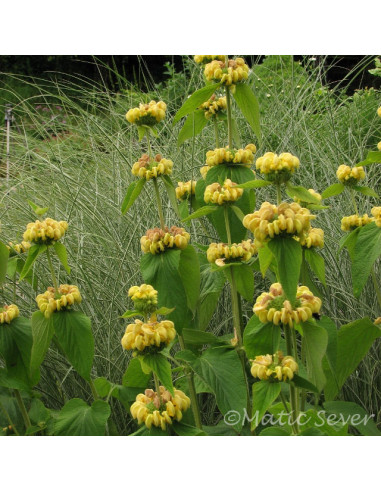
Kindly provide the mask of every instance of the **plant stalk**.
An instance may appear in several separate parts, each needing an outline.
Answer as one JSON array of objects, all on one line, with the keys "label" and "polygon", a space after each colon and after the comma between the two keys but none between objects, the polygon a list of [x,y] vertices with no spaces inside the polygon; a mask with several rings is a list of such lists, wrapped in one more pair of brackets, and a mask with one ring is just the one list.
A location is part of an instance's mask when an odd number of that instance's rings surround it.
[{"label": "plant stalk", "polygon": [[216,148],[218,148],[220,147],[219,138],[218,128],[218,124],[216,116],[213,117],[214,126],[215,136],[216,144]]},{"label": "plant stalk", "polygon": [[58,293],[58,285],[54,271],[49,248],[51,247],[49,246],[48,246],[46,251],[48,260],[49,267],[51,274],[54,288],[56,293]]},{"label": "plant stalk", "polygon": [[19,390],[15,389],[14,392],[15,392],[15,396],[23,418],[26,429],[27,429],[31,426],[31,422],[28,414],[23,401],[20,393]]},{"label": "plant stalk", "polygon": [[163,210],[160,195],[158,184],[157,182],[157,178],[153,178],[153,182],[155,191],[158,209],[159,216],[160,220],[161,228],[164,232],[165,229],[165,224]]},{"label": "plant stalk", "polygon": [[[202,424],[199,406],[198,402],[198,398],[194,382],[194,376],[192,371],[185,367],[184,371],[187,377],[190,395],[191,403],[192,410],[195,422],[196,427],[202,430]],[[185,350],[185,344],[184,339],[182,335],[178,334],[178,337],[181,350]]]},{"label": "plant stalk", "polygon": [[[290,387],[290,398],[291,410],[292,426],[294,434],[298,434],[299,432],[297,421],[298,414],[297,401],[296,389],[291,382]],[[287,351],[287,355],[293,355],[293,348],[292,335],[291,331],[292,329],[285,325],[283,325],[286,342]]]},{"label": "plant stalk", "polygon": [[282,202],[281,188],[281,184],[280,183],[276,183],[277,197],[277,205],[279,206]]},{"label": "plant stalk", "polygon": [[356,214],[359,214],[359,211],[356,203],[354,191],[352,188],[349,188],[350,193],[353,206]]},{"label": "plant stalk", "polygon": [[373,265],[371,272],[374,288],[376,292],[378,303],[381,310],[381,291],[378,284],[376,275],[375,270],[375,266]]},{"label": "plant stalk", "polygon": [[232,142],[232,116],[231,101],[231,97],[230,90],[228,86],[226,86],[226,91],[227,111],[228,132],[228,144],[230,151],[233,147]]},{"label": "plant stalk", "polygon": [[95,386],[91,378],[90,379],[88,382],[91,389],[91,390],[94,400],[96,400],[100,399]]},{"label": "plant stalk", "polygon": [[149,135],[150,130],[147,129],[146,136],[147,142],[148,154],[150,159],[152,159],[152,151],[150,141],[150,133]]}]

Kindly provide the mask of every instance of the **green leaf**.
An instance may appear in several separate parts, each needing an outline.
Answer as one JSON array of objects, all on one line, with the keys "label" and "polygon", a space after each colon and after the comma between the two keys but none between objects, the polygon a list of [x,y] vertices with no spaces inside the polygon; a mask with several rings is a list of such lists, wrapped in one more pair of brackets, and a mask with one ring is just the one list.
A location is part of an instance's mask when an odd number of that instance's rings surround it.
[{"label": "green leaf", "polygon": [[90,373],[92,366],[94,354],[94,340],[91,328],[91,319],[81,312],[68,310],[52,313],[53,324],[57,338],[69,361],[80,375],[86,380],[90,381]]},{"label": "green leaf", "polygon": [[335,415],[338,417],[339,422],[347,422],[358,430],[363,436],[380,436],[381,434],[374,421],[370,415],[360,406],[353,402],[341,401],[329,401],[324,403],[324,407],[328,414]]},{"label": "green leaf", "polygon": [[173,209],[178,217],[179,218],[181,218],[180,213],[178,206],[176,195],[175,187],[169,175],[162,175],[161,177],[165,187],[171,204]]},{"label": "green leaf", "polygon": [[242,113],[260,142],[261,142],[260,114],[258,101],[252,90],[248,84],[241,83],[236,85],[236,89],[233,95],[236,102]]},{"label": "green leaf", "polygon": [[176,309],[168,315],[168,319],[174,322],[176,331],[181,334],[183,327],[192,327],[192,313],[188,307],[188,298],[179,273],[179,268],[181,251],[176,249],[169,249],[163,253],[155,255],[147,253],[141,258],[141,269],[144,282],[153,286],[158,292],[158,306],[175,307]]},{"label": "green leaf", "polygon": [[303,329],[303,341],[306,353],[307,369],[308,378],[316,387],[320,391],[322,390],[326,382],[326,380],[322,366],[322,361],[327,349],[328,339],[328,335],[325,329],[313,322],[308,321],[300,323]]},{"label": "green leaf", "polygon": [[213,94],[220,86],[220,83],[213,84],[207,85],[206,86],[196,91],[188,98],[177,112],[173,120],[173,124],[177,123],[181,118],[198,109],[201,104],[209,99]]},{"label": "green leaf", "polygon": [[264,278],[266,273],[274,258],[274,256],[272,252],[266,243],[264,246],[258,249],[258,255],[260,266],[260,270],[263,278]]},{"label": "green leaf", "polygon": [[49,207],[45,207],[43,208],[32,202],[33,201],[28,200],[28,203],[36,214],[41,216],[45,214],[48,211]]},{"label": "green leaf", "polygon": [[235,283],[238,293],[242,295],[243,298],[250,302],[252,302],[254,294],[254,276],[252,268],[248,265],[242,264],[235,267],[228,268],[224,270],[228,279],[231,284],[233,274]]},{"label": "green leaf", "polygon": [[263,180],[261,179],[256,179],[258,180],[254,180],[248,181],[245,183],[240,184],[238,187],[245,189],[252,189],[264,187],[274,184],[270,181]]},{"label": "green leaf", "polygon": [[135,358],[130,361],[126,370],[123,376],[122,382],[123,386],[135,388],[146,388],[150,380],[150,374],[143,372],[139,359]]},{"label": "green leaf", "polygon": [[93,383],[100,398],[104,398],[107,397],[114,386],[114,384],[110,382],[104,377],[100,377],[93,380]]},{"label": "green leaf", "polygon": [[146,182],[146,178],[141,178],[139,181],[131,183],[128,188],[124,199],[121,208],[122,214],[125,214],[132,205],[137,198],[141,192]]},{"label": "green leaf", "polygon": [[202,346],[202,345],[218,343],[219,339],[214,334],[194,329],[184,329],[182,335],[184,339],[185,344]]},{"label": "green leaf", "polygon": [[262,430],[259,435],[262,436],[290,436],[290,432],[286,429],[281,427],[275,426],[271,427],[268,427]]},{"label": "green leaf", "polygon": [[54,333],[53,318],[51,317],[47,319],[41,311],[37,311],[32,314],[31,323],[33,342],[31,354],[31,361],[30,363],[32,372],[39,368],[44,359]]},{"label": "green leaf", "polygon": [[236,120],[232,116],[231,121],[231,126],[233,142],[235,143],[237,149],[238,148],[242,148],[242,143],[241,141],[239,129]]},{"label": "green leaf", "polygon": [[163,307],[160,308],[154,311],[153,314],[164,316],[165,316],[173,312],[175,308],[168,308],[163,306]]},{"label": "green leaf", "polygon": [[56,253],[61,263],[64,267],[67,273],[70,274],[71,270],[71,269],[68,264],[67,257],[67,252],[66,248],[62,243],[58,242],[55,242],[53,246]]},{"label": "green leaf", "polygon": [[323,257],[318,254],[314,249],[310,248],[306,248],[304,251],[306,260],[309,264],[312,270],[316,275],[322,284],[326,287],[325,274],[325,265]]},{"label": "green leaf", "polygon": [[24,266],[20,274],[20,281],[23,280],[28,273],[33,264],[36,260],[38,256],[47,250],[47,246],[45,245],[41,245],[35,244],[31,246],[31,247],[28,251],[28,255],[25,262]]},{"label": "green leaf", "polygon": [[336,326],[334,322],[330,318],[326,316],[322,316],[320,320],[316,321],[316,324],[323,327],[326,331],[328,336],[328,341],[326,353],[325,357],[328,364],[332,371],[336,371],[337,352],[338,336],[338,331]]},{"label": "green leaf", "polygon": [[94,401],[91,407],[78,397],[67,402],[58,414],[54,427],[54,435],[61,436],[102,436],[105,434],[106,424],[111,412],[110,406],[104,400],[98,400]]},{"label": "green leaf", "polygon": [[357,241],[358,235],[360,233],[361,227],[357,227],[357,228],[353,230],[348,234],[342,237],[339,243],[340,247],[339,246],[338,254],[345,246],[347,249],[350,257],[353,262],[354,255],[354,251],[355,245]]},{"label": "green leaf", "polygon": [[44,424],[49,420],[50,416],[50,410],[48,410],[42,402],[42,401],[37,398],[33,398],[28,414],[32,423],[33,424],[37,425]]},{"label": "green leaf", "polygon": [[204,110],[196,110],[191,114],[187,117],[181,130],[179,133],[177,143],[179,148],[185,141],[202,132],[203,128],[205,127],[208,122],[204,114]]},{"label": "green leaf", "polygon": [[265,414],[268,408],[269,408],[279,395],[281,390],[281,384],[277,382],[273,383],[268,381],[259,381],[254,383],[252,389],[253,400],[252,411],[253,411],[252,415],[254,418],[251,423],[251,430],[253,431],[260,423],[262,418]]},{"label": "green leaf", "polygon": [[375,223],[370,223],[360,229],[354,249],[352,268],[352,273],[353,291],[355,296],[359,297],[371,272],[374,263],[381,253],[381,228],[377,227]]},{"label": "green leaf", "polygon": [[277,260],[279,279],[286,296],[292,305],[295,301],[298,281],[299,281],[300,271],[302,260],[302,249],[299,242],[296,241],[292,238],[277,237],[269,241],[268,245]]},{"label": "green leaf", "polygon": [[180,436],[204,436],[208,435],[202,430],[196,427],[180,422],[174,420],[172,424],[172,427],[176,434]]},{"label": "green leaf", "polygon": [[144,317],[143,313],[140,312],[135,310],[128,310],[121,316],[119,317],[124,318],[132,318],[138,316]]},{"label": "green leaf", "polygon": [[300,200],[304,202],[313,204],[320,205],[320,200],[311,194],[307,189],[302,186],[294,186],[289,183],[286,184],[286,189],[289,196],[293,199],[296,197]]},{"label": "green leaf", "polygon": [[375,163],[381,163],[381,151],[369,151],[365,160],[356,164],[356,168],[358,166],[366,166]]},{"label": "green leaf", "polygon": [[314,393],[319,393],[319,391],[316,387],[316,386],[306,379],[296,374],[295,374],[292,380],[292,382],[296,387],[305,389]]},{"label": "green leaf", "polygon": [[232,205],[230,207],[233,211],[239,220],[243,221],[245,215],[241,210],[239,207]]},{"label": "green leaf", "polygon": [[159,353],[154,354],[148,354],[144,356],[144,363],[148,365],[157,376],[160,380],[165,388],[174,396],[174,391],[173,387],[171,366],[165,357],[165,356]]},{"label": "green leaf", "polygon": [[215,310],[219,298],[226,281],[223,272],[212,272],[205,256],[200,254],[199,258],[201,265],[201,284],[200,295],[197,307],[196,316],[196,325],[201,331],[206,329]]},{"label": "green leaf", "polygon": [[323,200],[324,199],[337,195],[341,194],[344,190],[344,184],[342,183],[335,183],[331,185],[327,188],[327,189],[323,191],[322,196],[321,194]]},{"label": "green leaf", "polygon": [[200,269],[198,256],[192,245],[188,245],[185,249],[181,250],[180,259],[178,270],[181,279],[185,290],[188,302],[188,306],[193,312],[195,309],[199,298],[200,290]]},{"label": "green leaf", "polygon": [[149,132],[149,127],[144,125],[138,125],[137,127],[138,131],[138,135],[139,143],[143,139],[147,132]]},{"label": "green leaf", "polygon": [[8,259],[9,255],[9,251],[5,244],[4,243],[0,241],[0,285],[1,285],[5,282],[7,270]]},{"label": "green leaf", "polygon": [[273,354],[278,350],[280,339],[280,327],[275,325],[272,323],[261,323],[257,316],[253,315],[246,326],[243,337],[243,342],[248,359],[254,359],[256,355]]},{"label": "green leaf", "polygon": [[366,196],[370,196],[372,197],[379,198],[379,195],[372,189],[368,187],[364,186],[353,186],[354,189],[362,194]]},{"label": "green leaf", "polygon": [[[17,262],[18,262],[20,258],[16,256],[8,258],[7,265],[6,274],[9,278],[13,278],[17,271]],[[0,244],[0,249],[1,251],[1,242]],[[1,284],[3,282],[0,282],[0,286]],[[1,252],[0,251],[0,256],[1,256]],[[1,272],[0,275],[1,277]],[[1,263],[1,259],[0,261]]]},{"label": "green leaf", "polygon": [[207,205],[199,208],[193,213],[189,215],[184,219],[183,218],[183,222],[187,222],[194,219],[210,214],[218,210],[219,206],[211,206]]},{"label": "green leaf", "polygon": [[326,400],[333,400],[337,395],[348,377],[352,374],[368,352],[375,339],[381,336],[381,329],[373,323],[369,318],[364,318],[342,326],[338,332],[337,343],[336,371],[330,373],[326,371],[327,379],[327,384],[324,391]]},{"label": "green leaf", "polygon": [[213,347],[208,349],[199,357],[194,357],[190,364],[193,369],[196,373],[213,391],[216,397],[217,404],[219,409],[223,415],[229,414],[229,411],[238,412],[233,415],[241,417],[235,420],[233,427],[239,431],[242,427],[244,411],[247,405],[246,394],[246,385],[241,363],[237,351],[233,349],[222,347]]}]

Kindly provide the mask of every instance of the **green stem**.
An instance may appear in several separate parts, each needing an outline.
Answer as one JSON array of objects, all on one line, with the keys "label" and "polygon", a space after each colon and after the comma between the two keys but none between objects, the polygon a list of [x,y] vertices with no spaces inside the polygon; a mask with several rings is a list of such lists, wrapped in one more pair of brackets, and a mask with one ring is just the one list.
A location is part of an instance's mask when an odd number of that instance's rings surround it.
[{"label": "green stem", "polygon": [[281,185],[280,183],[276,183],[277,197],[277,205],[279,206],[282,202],[281,189]]},{"label": "green stem", "polygon": [[231,97],[230,90],[228,86],[226,86],[226,91],[227,111],[228,132],[228,143],[230,151],[233,147],[232,142],[232,120],[231,101]]},{"label": "green stem", "polygon": [[150,133],[149,135],[150,130],[147,129],[146,134],[147,142],[148,154],[150,159],[152,159],[152,151],[150,141]]},{"label": "green stem", "polygon": [[[290,399],[291,409],[292,427],[295,434],[299,433],[298,425],[296,420],[298,416],[297,401],[296,389],[291,382],[290,387]],[[292,339],[292,335],[291,331],[292,329],[285,325],[283,325],[286,342],[287,351],[287,355],[292,355],[293,353],[292,344],[293,346]]]},{"label": "green stem", "polygon": [[375,272],[375,268],[373,264],[373,266],[371,272],[374,288],[376,292],[378,303],[381,310],[381,292],[378,284],[377,279]]},{"label": "green stem", "polygon": [[358,208],[356,203],[354,191],[352,188],[349,188],[350,193],[353,206],[354,206],[355,213],[358,214],[359,214]]},{"label": "green stem", "polygon": [[280,397],[283,405],[286,411],[286,413],[289,413],[289,409],[286,401],[284,396],[281,391],[280,393]]},{"label": "green stem", "polygon": [[218,128],[218,124],[216,116],[213,117],[214,126],[215,136],[216,144],[216,148],[218,148],[220,147],[219,138]]},{"label": "green stem", "polygon": [[11,426],[16,435],[19,436],[19,434],[14,424],[13,423],[11,418],[9,414],[1,402],[0,400],[0,408],[6,417],[10,426]]},{"label": "green stem", "polygon": [[51,247],[49,246],[48,246],[46,251],[48,260],[49,267],[51,274],[54,288],[56,293],[58,293],[58,285],[54,271],[49,248]]},{"label": "green stem", "polygon": [[14,390],[16,399],[23,417],[24,423],[27,430],[31,425],[31,421],[30,420],[26,409],[20,393],[19,390],[16,389]]},{"label": "green stem", "polygon": [[13,278],[13,303],[16,304],[17,287],[17,281],[16,283],[17,274],[15,271]]},{"label": "green stem", "polygon": [[160,385],[159,380],[155,372],[153,372],[153,376],[155,385],[155,389],[160,401],[160,405],[161,404],[161,400]]},{"label": "green stem", "polygon": [[94,400],[96,400],[100,399],[95,386],[91,378],[90,379],[88,382],[91,389],[91,390]]},{"label": "green stem", "polygon": [[[306,366],[306,350],[304,338],[302,336],[301,347],[301,360],[304,366]],[[306,390],[302,389],[301,396],[301,403],[300,408],[301,412],[304,412],[305,410],[305,406],[307,393]]]},{"label": "green stem", "polygon": [[165,226],[165,224],[163,210],[160,196],[159,189],[157,181],[157,178],[153,178],[153,182],[155,191],[158,209],[159,216],[160,220],[161,228],[164,232]]},{"label": "green stem", "polygon": [[[194,378],[193,373],[190,369],[186,368],[184,371],[186,375],[188,381],[191,403],[192,410],[195,422],[196,427],[202,430],[202,424],[199,406],[198,402],[198,398],[194,382]],[[183,336],[179,334],[178,337],[181,349],[181,350],[185,350],[185,344]]]},{"label": "green stem", "polygon": [[228,241],[228,245],[230,248],[232,243],[231,236],[230,225],[229,221],[228,212],[228,208],[225,204],[224,206],[224,214],[225,224],[227,236]]}]

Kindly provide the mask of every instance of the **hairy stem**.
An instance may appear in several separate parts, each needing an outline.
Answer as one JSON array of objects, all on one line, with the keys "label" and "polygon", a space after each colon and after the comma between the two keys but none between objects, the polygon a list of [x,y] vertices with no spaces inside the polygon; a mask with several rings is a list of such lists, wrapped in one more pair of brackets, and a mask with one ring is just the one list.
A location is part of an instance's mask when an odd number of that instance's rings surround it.
[{"label": "hairy stem", "polygon": [[226,86],[226,91],[227,111],[228,132],[228,143],[229,149],[232,149],[233,145],[232,144],[232,116],[231,101],[231,97],[230,90],[228,86]]},{"label": "hairy stem", "polygon": [[56,293],[58,293],[58,285],[54,271],[50,253],[50,246],[48,246],[46,251],[48,260],[49,267],[51,274],[54,288]]},{"label": "hairy stem", "polygon": [[359,211],[356,203],[354,191],[352,188],[349,188],[350,193],[353,206],[356,214],[359,214]]},{"label": "hairy stem", "polygon": [[[298,416],[297,400],[296,389],[291,383],[290,386],[290,398],[291,410],[292,428],[294,433],[297,434],[299,433],[298,425],[296,420]],[[291,331],[292,329],[285,325],[283,325],[286,342],[287,351],[287,355],[292,355],[293,353],[292,344],[293,346],[292,339],[292,335]]]},{"label": "hairy stem", "polygon": [[15,389],[14,391],[16,399],[22,415],[26,429],[30,427],[31,426],[31,422],[28,414],[23,401],[20,393],[19,390]]},{"label": "hairy stem", "polygon": [[94,400],[96,400],[100,399],[95,386],[91,378],[90,379],[88,382],[93,396]]},{"label": "hairy stem", "polygon": [[220,147],[219,138],[218,128],[218,124],[216,116],[213,117],[214,126],[215,138],[216,144],[216,148],[218,148]]},{"label": "hairy stem", "polygon": [[279,206],[282,202],[281,189],[281,185],[280,183],[276,183],[277,197],[277,205]]},{"label": "hairy stem", "polygon": [[228,246],[230,247],[232,243],[231,236],[230,226],[228,214],[228,209],[226,205],[224,205],[224,214],[225,224],[227,236],[228,242]]},{"label": "hairy stem", "polygon": [[159,216],[160,220],[161,228],[164,232],[165,226],[165,224],[163,210],[160,195],[159,189],[157,181],[157,178],[153,178],[152,182],[153,181],[155,192],[157,203]]}]

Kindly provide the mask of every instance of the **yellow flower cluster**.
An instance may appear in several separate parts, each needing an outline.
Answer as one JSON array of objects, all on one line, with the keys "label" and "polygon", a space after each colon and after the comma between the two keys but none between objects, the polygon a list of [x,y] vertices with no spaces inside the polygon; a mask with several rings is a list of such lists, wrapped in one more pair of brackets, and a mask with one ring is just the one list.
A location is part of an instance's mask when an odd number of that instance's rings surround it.
[{"label": "yellow flower cluster", "polygon": [[149,229],[144,236],[140,240],[143,253],[159,254],[169,248],[174,248],[185,249],[187,246],[191,235],[183,228],[172,226],[170,229],[166,226],[164,230],[159,228]]},{"label": "yellow flower cluster", "polygon": [[349,216],[347,216],[343,217],[341,221],[341,230],[347,232],[357,228],[357,227],[361,227],[366,225],[371,222],[372,222],[372,218],[370,217],[366,214],[362,216],[362,217],[357,214]]},{"label": "yellow flower cluster", "polygon": [[19,311],[18,307],[14,304],[10,304],[12,305],[5,305],[2,310],[1,308],[0,311],[0,324],[4,324],[5,323],[10,324],[10,322],[14,319],[19,316]]},{"label": "yellow flower cluster", "polygon": [[11,241],[7,247],[10,252],[10,256],[14,256],[16,254],[21,254],[26,252],[30,249],[31,245],[31,243],[27,241],[22,241],[21,243],[15,244],[14,245]]},{"label": "yellow flower cluster", "polygon": [[[321,194],[320,194],[313,189],[308,189],[308,192],[315,198],[320,202],[322,201],[322,198]],[[298,197],[294,196],[294,201],[300,204],[303,206],[308,208],[309,203],[307,202],[305,202],[299,199]]]},{"label": "yellow flower cluster", "polygon": [[307,321],[315,314],[319,313],[322,303],[321,299],[314,296],[312,292],[305,286],[298,286],[297,291],[295,304],[293,307],[287,299],[280,283],[275,283],[270,286],[270,291],[262,293],[257,299],[252,311],[258,316],[262,323],[271,322],[276,325],[282,324],[287,325],[291,328],[296,324]]},{"label": "yellow flower cluster", "polygon": [[381,117],[381,106],[380,106],[377,111],[378,116]]},{"label": "yellow flower cluster", "polygon": [[381,151],[381,140],[377,145],[378,150]]},{"label": "yellow flower cluster", "polygon": [[48,287],[44,294],[40,294],[35,298],[40,311],[44,314],[45,318],[49,318],[53,312],[63,310],[71,306],[76,303],[80,303],[82,300],[78,287],[74,285],[63,284],[58,287],[58,292],[55,291],[54,287]]},{"label": "yellow flower cluster", "polygon": [[278,351],[275,355],[264,355],[256,356],[252,363],[251,370],[253,377],[263,380],[276,380],[280,381],[293,380],[294,374],[298,372],[298,365],[292,356],[283,356],[282,352]]},{"label": "yellow flower cluster", "polygon": [[232,187],[237,184],[226,178],[222,186],[218,183],[214,183],[206,187],[204,194],[204,201],[207,203],[211,203],[215,204],[222,205],[227,202],[232,202],[236,201],[242,197],[243,193],[243,189],[238,187]]},{"label": "yellow flower cluster", "polygon": [[128,325],[122,338],[121,343],[125,350],[137,350],[142,353],[146,348],[155,350],[152,351],[157,351],[157,349],[169,344],[174,339],[176,334],[173,322],[168,320],[158,322],[155,315],[152,315],[148,322],[144,322],[138,319],[135,319],[135,323]]},{"label": "yellow flower cluster", "polygon": [[51,218],[47,218],[41,222],[39,219],[32,223],[27,224],[27,228],[23,235],[24,241],[36,243],[41,244],[50,244],[61,239],[65,233],[68,227],[68,223],[65,221],[61,221],[59,222]]},{"label": "yellow flower cluster", "polygon": [[217,60],[224,61],[226,57],[224,56],[226,55],[194,55],[194,61],[198,64],[204,64],[209,63],[214,60]]},{"label": "yellow flower cluster", "polygon": [[248,144],[244,149],[230,150],[228,146],[224,148],[217,148],[206,153],[206,166],[202,167],[200,171],[204,179],[207,172],[211,167],[216,166],[222,164],[239,164],[244,165],[249,168],[253,164],[254,160],[254,155],[256,151],[256,146],[253,144]]},{"label": "yellow flower cluster", "polygon": [[128,290],[128,295],[134,303],[135,307],[138,311],[148,312],[153,310],[157,307],[158,301],[158,292],[151,285],[143,284],[139,286],[133,286]]},{"label": "yellow flower cluster", "polygon": [[156,155],[154,159],[150,159],[150,158],[147,154],[143,154],[139,160],[133,164],[132,169],[132,174],[141,178],[145,178],[147,181],[153,178],[156,178],[161,175],[170,175],[172,172],[173,162],[170,160],[164,158],[159,154]]},{"label": "yellow flower cluster", "polygon": [[229,59],[227,68],[225,61],[219,60],[214,60],[206,65],[204,72],[205,76],[208,81],[212,80],[216,82],[220,82],[226,86],[230,86],[248,79],[249,71],[249,67],[245,62],[243,58],[238,58],[234,59]]},{"label": "yellow flower cluster", "polygon": [[374,218],[373,219],[373,220],[379,228],[380,226],[381,228],[381,207],[379,206],[377,207],[373,207],[371,210],[371,212]]},{"label": "yellow flower cluster", "polygon": [[204,110],[204,114],[207,120],[208,119],[209,119],[214,115],[221,111],[226,109],[227,105],[226,96],[218,98],[217,101],[215,95],[213,95],[209,100],[203,103],[200,107],[200,109]]},{"label": "yellow flower cluster", "polygon": [[300,239],[300,243],[303,247],[308,248],[316,247],[321,248],[325,247],[324,246],[324,232],[322,229],[318,228],[310,228]]},{"label": "yellow flower cluster", "polygon": [[256,160],[256,168],[261,173],[266,175],[266,179],[276,182],[287,182],[296,169],[300,166],[300,162],[298,158],[290,153],[281,153],[279,156],[272,152],[268,152]]},{"label": "yellow flower cluster", "polygon": [[355,184],[361,180],[365,178],[365,172],[362,166],[355,167],[351,168],[351,167],[343,164],[339,166],[337,170],[336,175],[338,179],[341,183],[351,185]]},{"label": "yellow flower cluster", "polygon": [[127,122],[138,125],[146,125],[151,126],[163,120],[165,116],[167,105],[162,101],[157,102],[153,100],[146,104],[141,103],[139,107],[131,109],[127,112],[126,116]]},{"label": "yellow flower cluster", "polygon": [[234,243],[230,246],[224,243],[211,243],[207,251],[207,260],[211,263],[218,262],[219,266],[223,265],[225,260],[231,260],[248,261],[253,255],[257,253],[257,249],[250,239],[248,240],[244,240],[240,243]]},{"label": "yellow flower cluster", "polygon": [[197,181],[191,180],[187,182],[178,182],[178,187],[176,187],[176,195],[177,199],[182,200],[187,198],[190,196],[195,194],[195,190]]},{"label": "yellow flower cluster", "polygon": [[162,386],[159,387],[160,395],[151,389],[145,390],[145,393],[138,394],[135,402],[131,405],[130,409],[132,417],[138,420],[138,424],[144,423],[149,430],[153,425],[166,431],[166,425],[171,424],[173,420],[181,421],[183,414],[190,406],[190,399],[180,390],[174,389],[174,397]]},{"label": "yellow flower cluster", "polygon": [[310,230],[310,220],[315,218],[307,208],[303,208],[298,204],[294,202],[290,203],[283,202],[278,206],[273,205],[268,202],[263,202],[260,209],[251,214],[246,215],[243,220],[243,225],[253,233],[256,240],[260,243],[262,243],[278,235],[282,235],[297,236],[301,237]]}]

